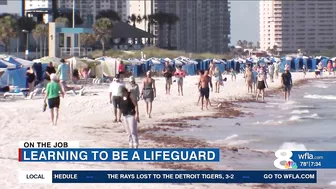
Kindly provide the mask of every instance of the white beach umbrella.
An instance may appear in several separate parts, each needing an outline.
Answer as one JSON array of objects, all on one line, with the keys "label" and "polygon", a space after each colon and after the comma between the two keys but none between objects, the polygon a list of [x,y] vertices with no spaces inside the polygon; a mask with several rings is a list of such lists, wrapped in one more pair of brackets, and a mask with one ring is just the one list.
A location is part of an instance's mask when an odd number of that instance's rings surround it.
[{"label": "white beach umbrella", "polygon": [[335,61],[336,59],[336,57],[331,58],[332,61]]},{"label": "white beach umbrella", "polygon": [[182,65],[183,63],[181,60],[175,59],[174,60],[175,65]]},{"label": "white beach umbrella", "polygon": [[165,58],[162,60],[170,62],[172,60],[168,58]]},{"label": "white beach umbrella", "polygon": [[286,59],[288,61],[292,60],[294,58],[287,56]]},{"label": "white beach umbrella", "polygon": [[34,59],[33,62],[36,63],[41,63],[41,60],[39,59]]},{"label": "white beach umbrella", "polygon": [[239,62],[246,63],[246,60],[241,58],[238,58],[238,60]]}]

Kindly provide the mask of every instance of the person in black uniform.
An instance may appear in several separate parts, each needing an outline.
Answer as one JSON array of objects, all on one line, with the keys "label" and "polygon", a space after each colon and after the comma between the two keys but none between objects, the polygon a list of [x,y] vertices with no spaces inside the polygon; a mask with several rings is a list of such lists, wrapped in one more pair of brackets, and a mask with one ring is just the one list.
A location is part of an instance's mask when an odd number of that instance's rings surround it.
[{"label": "person in black uniform", "polygon": [[127,90],[125,86],[122,86],[121,91],[122,95],[120,101],[120,110],[123,117],[123,121],[125,126],[126,132],[128,135],[129,144],[130,148],[138,148],[138,143],[139,145],[138,138],[137,124],[139,121],[139,114],[137,106],[136,99],[133,99],[131,93]]},{"label": "person in black uniform", "polygon": [[51,81],[50,76],[52,73],[56,73],[56,71],[54,67],[52,62],[50,62],[46,68],[46,70],[44,76],[45,82],[45,86]]}]

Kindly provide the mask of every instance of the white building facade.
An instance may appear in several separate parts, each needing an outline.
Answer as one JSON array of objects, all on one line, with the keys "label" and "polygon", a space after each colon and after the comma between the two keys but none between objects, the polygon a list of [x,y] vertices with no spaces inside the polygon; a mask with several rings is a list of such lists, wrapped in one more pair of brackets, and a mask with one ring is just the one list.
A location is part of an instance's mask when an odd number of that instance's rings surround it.
[{"label": "white building facade", "polygon": [[[53,7],[52,6],[52,1],[50,0],[25,0],[25,11],[30,11],[28,10],[36,9],[45,8],[45,9]],[[43,22],[45,23],[49,23],[47,22],[51,21],[52,17],[51,15],[45,14],[43,16]]]},{"label": "white building facade", "polygon": [[260,45],[262,50],[272,49],[275,45],[277,47],[277,51],[284,53],[298,52],[299,48],[302,52],[319,52],[319,51],[334,47],[336,42],[336,31],[334,28],[336,24],[336,11],[333,10],[336,8],[336,1],[322,0],[306,0],[296,1],[274,0],[269,0],[267,1],[260,1]]}]

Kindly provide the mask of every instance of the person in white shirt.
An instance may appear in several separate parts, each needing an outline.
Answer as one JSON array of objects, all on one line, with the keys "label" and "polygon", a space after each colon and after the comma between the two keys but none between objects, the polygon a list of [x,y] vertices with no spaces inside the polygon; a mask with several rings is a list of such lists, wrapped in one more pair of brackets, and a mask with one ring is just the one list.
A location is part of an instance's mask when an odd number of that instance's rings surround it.
[{"label": "person in white shirt", "polygon": [[120,102],[121,100],[122,93],[121,90],[123,86],[124,88],[124,84],[121,82],[120,81],[118,76],[116,76],[111,83],[109,87],[109,95],[110,103],[113,104],[114,110],[114,114],[115,118],[113,122],[115,123],[117,122],[121,122]]}]

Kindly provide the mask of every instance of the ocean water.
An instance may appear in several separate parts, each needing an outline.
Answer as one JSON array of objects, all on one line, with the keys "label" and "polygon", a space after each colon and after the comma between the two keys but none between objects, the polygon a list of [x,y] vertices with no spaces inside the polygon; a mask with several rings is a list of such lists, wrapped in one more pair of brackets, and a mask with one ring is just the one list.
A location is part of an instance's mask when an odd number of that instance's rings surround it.
[{"label": "ocean water", "polygon": [[[326,79],[322,80],[311,81],[306,85],[298,87],[294,87],[289,101],[284,101],[283,94],[279,94],[265,99],[267,103],[249,103],[243,104],[244,111],[253,113],[253,116],[231,119],[206,119],[194,122],[193,123],[212,126],[192,130],[186,133],[178,133],[185,136],[189,136],[205,140],[211,143],[220,145],[240,147],[247,147],[259,151],[275,151],[279,149],[300,150],[336,150],[336,79]],[[221,159],[224,164],[228,164],[235,169],[249,169],[266,170],[275,169],[272,162],[276,159],[271,152],[269,155],[252,155],[239,153],[230,157],[224,157]],[[327,186],[336,188],[336,170],[323,170],[318,172],[318,184],[321,186]]]}]

